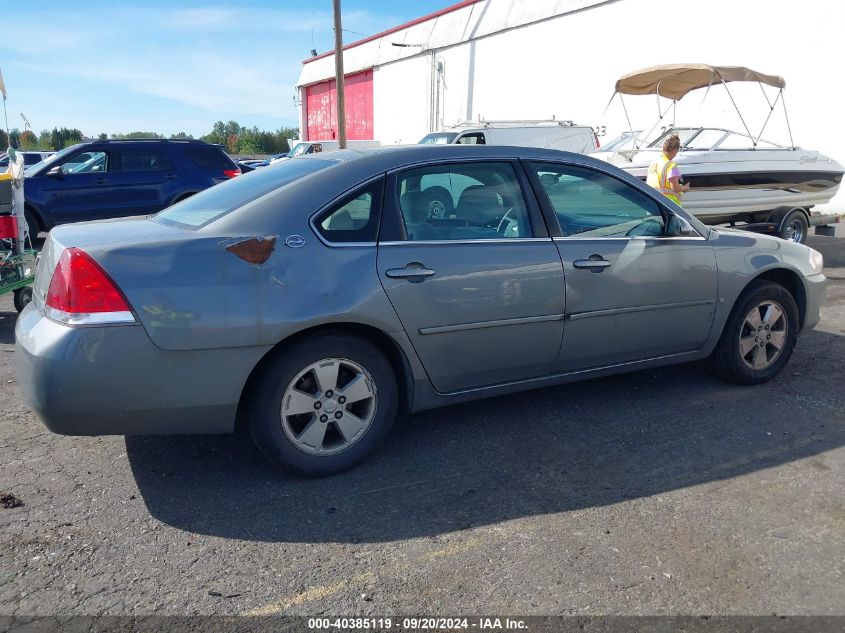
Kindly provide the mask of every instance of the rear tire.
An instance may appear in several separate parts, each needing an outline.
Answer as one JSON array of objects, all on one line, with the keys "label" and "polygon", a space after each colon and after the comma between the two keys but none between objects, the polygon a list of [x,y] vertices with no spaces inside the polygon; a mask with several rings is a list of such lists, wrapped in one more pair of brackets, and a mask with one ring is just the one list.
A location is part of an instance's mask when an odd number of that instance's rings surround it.
[{"label": "rear tire", "polygon": [[249,394],[245,409],[250,432],[256,445],[269,460],[280,467],[304,476],[317,477],[339,473],[357,465],[373,452],[390,431],[397,413],[398,399],[397,381],[392,366],[379,349],[364,339],[348,335],[321,333],[298,342],[271,358]]},{"label": "rear tire", "polygon": [[789,212],[783,220],[778,236],[786,240],[798,243],[803,243],[806,239],[808,233],[809,225],[806,213],[802,210],[796,209]]},{"label": "rear tire", "polygon": [[27,287],[20,288],[14,291],[13,301],[15,309],[20,313],[32,300],[32,286],[25,286]]},{"label": "rear tire", "polygon": [[758,281],[752,283],[738,299],[726,323],[720,340],[710,359],[713,367],[722,377],[730,381],[745,384],[757,384],[770,380],[779,374],[787,364],[794,350],[799,328],[799,313],[794,298],[783,286],[772,282]]}]

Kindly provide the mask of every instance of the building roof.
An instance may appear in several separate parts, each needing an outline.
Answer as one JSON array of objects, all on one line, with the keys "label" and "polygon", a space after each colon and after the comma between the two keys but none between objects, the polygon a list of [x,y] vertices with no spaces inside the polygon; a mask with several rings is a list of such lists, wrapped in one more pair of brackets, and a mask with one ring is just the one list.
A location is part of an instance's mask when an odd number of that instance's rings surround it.
[{"label": "building roof", "polygon": [[[484,0],[464,0],[455,4],[391,28],[376,34],[364,38],[343,46],[343,50],[345,51],[376,39],[384,37],[415,25],[438,17]],[[333,56],[334,51],[332,50],[306,59],[301,63],[306,64],[325,57]]]},{"label": "building roof", "polygon": [[[465,0],[441,10],[344,46],[344,70],[347,75],[403,59],[420,55],[433,50],[446,48],[514,28],[560,16],[618,0]],[[333,51],[304,60],[297,86],[305,86],[333,78],[335,74]]]}]

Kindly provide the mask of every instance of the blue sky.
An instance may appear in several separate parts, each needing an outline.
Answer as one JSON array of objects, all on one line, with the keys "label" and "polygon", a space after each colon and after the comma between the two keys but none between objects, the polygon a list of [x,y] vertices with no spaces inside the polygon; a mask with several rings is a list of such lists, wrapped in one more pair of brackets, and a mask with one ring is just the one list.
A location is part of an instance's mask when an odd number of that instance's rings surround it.
[{"label": "blue sky", "polygon": [[[24,129],[20,113],[25,113],[35,132],[62,126],[80,129],[85,135],[151,130],[165,135],[183,131],[198,136],[209,132],[215,120],[233,121],[267,130],[298,125],[293,89],[303,61],[313,47],[321,53],[333,48],[332,0],[240,0],[233,2],[174,0],[147,0],[142,2],[90,0],[78,3],[45,0],[9,3],[3,12],[0,64],[8,94],[9,127]],[[415,0],[409,3],[384,0],[342,0],[344,42],[348,43],[453,4],[455,0]]]}]

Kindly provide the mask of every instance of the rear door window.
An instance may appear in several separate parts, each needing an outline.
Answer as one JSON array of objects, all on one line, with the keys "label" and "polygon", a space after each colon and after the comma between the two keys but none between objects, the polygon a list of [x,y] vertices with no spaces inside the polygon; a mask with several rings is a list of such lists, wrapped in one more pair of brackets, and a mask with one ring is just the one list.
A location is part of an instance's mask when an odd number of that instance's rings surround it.
[{"label": "rear door window", "polygon": [[321,236],[327,241],[333,243],[371,243],[376,241],[378,233],[383,185],[383,179],[367,185],[347,196],[316,218],[315,225]]},{"label": "rear door window", "polygon": [[183,153],[193,162],[206,170],[221,171],[235,169],[236,165],[228,155],[220,148],[209,146],[196,145],[184,147]]},{"label": "rear door window", "polygon": [[523,194],[512,164],[504,162],[477,162],[427,166],[404,171],[398,177],[398,201],[408,240],[418,241],[469,240],[483,240],[532,237],[532,231]]},{"label": "rear door window", "polygon": [[158,148],[148,147],[133,147],[121,149],[121,166],[123,171],[157,171],[174,169],[172,163],[164,151]]}]

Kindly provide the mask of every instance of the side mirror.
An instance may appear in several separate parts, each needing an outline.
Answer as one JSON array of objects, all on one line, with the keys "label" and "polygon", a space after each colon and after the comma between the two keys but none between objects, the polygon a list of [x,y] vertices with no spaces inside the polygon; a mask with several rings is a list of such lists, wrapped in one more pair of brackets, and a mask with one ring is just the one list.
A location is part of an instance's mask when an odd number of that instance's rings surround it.
[{"label": "side mirror", "polygon": [[56,166],[52,168],[47,172],[48,176],[56,178],[62,178],[64,174],[63,170],[61,166]]},{"label": "side mirror", "polygon": [[697,234],[689,222],[684,218],[673,213],[670,213],[665,234],[670,237],[688,237],[697,235]]}]

